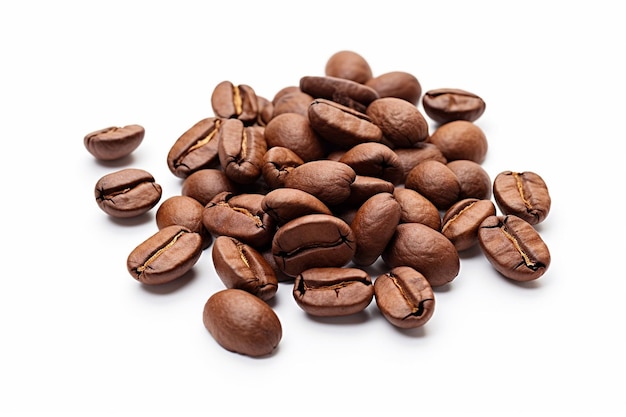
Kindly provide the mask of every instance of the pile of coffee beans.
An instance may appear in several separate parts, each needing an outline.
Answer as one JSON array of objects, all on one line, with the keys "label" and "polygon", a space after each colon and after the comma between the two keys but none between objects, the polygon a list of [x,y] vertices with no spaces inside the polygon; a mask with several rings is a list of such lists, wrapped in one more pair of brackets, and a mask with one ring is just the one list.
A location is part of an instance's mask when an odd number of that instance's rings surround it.
[{"label": "pile of coffee beans", "polygon": [[[270,355],[283,337],[280,320],[267,301],[276,296],[280,282],[293,282],[292,297],[299,307],[311,316],[338,317],[361,312],[373,302],[391,325],[406,329],[422,326],[432,317],[435,307],[434,287],[446,285],[459,276],[460,253],[478,245],[487,260],[504,278],[525,282],[543,276],[550,264],[550,251],[534,226],[546,219],[551,203],[547,185],[536,172],[500,172],[492,179],[482,166],[488,150],[488,139],[476,123],[487,107],[481,96],[458,88],[438,88],[424,92],[416,76],[400,70],[374,76],[368,62],[356,52],[345,50],[329,56],[324,75],[302,75],[299,85],[285,86],[270,99],[257,95],[252,86],[224,81],[215,86],[210,98],[214,115],[198,121],[173,141],[166,159],[171,174],[183,179],[181,193],[161,202],[162,189],[149,172],[131,167],[112,172],[96,181],[95,201],[108,216],[132,218],[157,207],[155,233],[137,245],[127,258],[127,270],[132,277],[144,285],[161,285],[180,278],[194,267],[204,252],[210,250],[215,269],[225,288],[209,297],[203,309],[203,324],[218,343],[227,350],[254,357]],[[114,160],[132,153],[144,138],[144,127],[132,125],[98,130],[84,137],[85,148],[97,159]],[[380,261],[389,272],[371,277],[368,267]],[[430,133],[429,118],[437,127]]]}]

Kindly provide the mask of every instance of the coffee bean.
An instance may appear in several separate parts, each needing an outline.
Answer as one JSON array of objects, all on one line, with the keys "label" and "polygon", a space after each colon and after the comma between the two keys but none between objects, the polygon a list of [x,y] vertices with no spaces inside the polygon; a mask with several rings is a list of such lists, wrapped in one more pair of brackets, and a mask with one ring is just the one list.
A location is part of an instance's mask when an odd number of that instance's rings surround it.
[{"label": "coffee bean", "polygon": [[439,211],[435,205],[429,200],[416,191],[405,187],[395,187],[393,193],[394,197],[399,204],[401,209],[400,223],[420,223],[439,231],[441,226],[441,219]]},{"label": "coffee bean", "polygon": [[454,245],[457,251],[463,251],[474,247],[478,242],[478,230],[483,220],[490,216],[496,215],[495,207],[491,200],[471,198],[467,198],[460,201],[451,206],[444,215],[442,221],[441,233],[449,239]]},{"label": "coffee bean", "polygon": [[113,217],[122,218],[136,217],[148,211],[158,204],[162,195],[162,189],[151,174],[144,170],[132,168],[126,168],[105,175],[98,180],[95,186],[94,192],[96,201],[98,205],[104,212]]},{"label": "coffee bean", "polygon": [[492,184],[490,176],[484,168],[479,164],[470,160],[455,160],[445,164],[456,176],[460,186],[459,199],[471,198],[482,199],[490,199],[492,194]]},{"label": "coffee bean", "polygon": [[[379,178],[361,175],[357,175],[350,186],[350,195],[341,205],[345,207],[345,208],[350,207],[357,209],[367,200],[371,197],[380,193],[392,193],[394,189],[393,183]],[[337,208],[336,204],[333,209]]]},{"label": "coffee bean", "polygon": [[262,210],[275,220],[277,226],[281,226],[293,219],[309,214],[325,214],[332,215],[331,210],[320,200],[314,196],[302,190],[291,188],[278,188],[271,191],[264,196],[262,202]]},{"label": "coffee bean", "polygon": [[212,169],[202,169],[191,174],[183,180],[181,194],[193,198],[199,202],[204,206],[207,204],[218,194],[226,191],[234,193],[236,190],[236,186],[226,175],[222,170],[216,168]]},{"label": "coffee bean", "polygon": [[261,175],[264,154],[267,150],[267,145],[264,134],[264,128],[259,126],[245,126],[243,122],[237,119],[229,119],[224,121],[218,133],[218,155],[220,164],[227,177],[233,182],[237,184],[250,184],[256,181]]},{"label": "coffee bean", "polygon": [[211,104],[214,112],[217,117],[229,119],[232,118],[240,120],[246,125],[251,125],[255,123],[258,117],[258,100],[254,89],[250,86],[245,84],[235,85],[229,81],[221,81],[214,89],[211,96]]},{"label": "coffee bean", "polygon": [[457,120],[439,126],[431,135],[428,140],[439,148],[447,160],[449,162],[460,159],[465,160],[471,160],[480,164],[484,163],[488,148],[488,144],[486,136],[480,127],[473,123],[465,120]]},{"label": "coffee bean", "polygon": [[540,278],[547,270],[551,261],[551,257],[548,247],[539,234],[530,223],[514,215],[507,215],[503,216],[489,216],[481,224],[478,231],[478,240],[481,248],[487,259],[497,271],[505,277],[517,281],[528,281]]},{"label": "coffee bean", "polygon": [[417,105],[422,93],[422,88],[420,83],[416,77],[408,72],[400,71],[393,71],[384,73],[370,79],[364,84],[374,89],[378,93],[379,97],[394,97],[402,99],[414,105]]},{"label": "coffee bean", "polygon": [[[268,124],[265,129],[265,136],[268,148],[277,147],[285,147],[296,153],[303,161],[309,161],[323,159],[325,152],[325,148],[322,140],[312,127],[309,122],[308,116],[296,113],[286,113],[274,117]],[[308,106],[312,101],[307,102],[307,111]]]},{"label": "coffee bean", "polygon": [[162,202],[158,208],[155,216],[157,227],[160,229],[173,225],[177,225],[187,227],[190,231],[195,232],[200,234],[203,240],[203,249],[207,248],[212,242],[212,235],[207,231],[202,222],[204,206],[194,198],[182,195],[175,195]]},{"label": "coffee bean", "polygon": [[327,205],[335,205],[344,202],[350,195],[350,187],[356,178],[356,174],[352,168],[345,163],[325,160],[318,160],[316,161],[310,161],[296,167],[285,177],[284,186],[288,188],[294,188],[299,189],[313,195]]},{"label": "coffee bean", "polygon": [[428,90],[422,100],[423,107],[426,113],[431,119],[440,124],[444,124],[456,120],[465,120],[471,122],[476,121],[485,111],[486,105],[483,99],[475,94],[461,89],[447,88]]},{"label": "coffee bean", "polygon": [[138,148],[144,139],[145,131],[144,127],[134,124],[121,127],[110,127],[91,132],[84,137],[84,146],[97,160],[109,161],[119,159],[128,155]]},{"label": "coffee bean", "polygon": [[390,182],[395,185],[403,181],[404,174],[402,165],[396,153],[387,146],[381,143],[371,142],[359,144],[345,151],[338,160],[350,166],[354,170],[357,175],[376,177]]},{"label": "coffee bean", "polygon": [[219,165],[218,150],[218,143],[217,134],[224,120],[210,116],[199,121],[181,135],[175,142],[170,149],[167,156],[167,166],[176,177],[185,178],[191,174],[202,169],[215,168]]},{"label": "coffee bean", "polygon": [[302,272],[295,278],[292,293],[297,305],[307,313],[313,316],[332,317],[351,315],[363,311],[371,302],[374,296],[374,291],[371,278],[365,271],[357,268],[323,267],[308,269]]},{"label": "coffee bean", "polygon": [[282,114],[291,113],[299,114],[303,116],[307,116],[308,107],[314,99],[312,96],[301,91],[298,87],[294,87],[294,91],[283,94],[276,99],[273,109],[272,119]]},{"label": "coffee bean", "polygon": [[418,192],[429,200],[440,210],[446,210],[453,204],[458,201],[461,191],[461,186],[456,175],[447,165],[435,160],[425,160],[414,167],[409,173],[405,181],[405,187],[414,190]]},{"label": "coffee bean", "polygon": [[287,147],[275,146],[268,149],[263,158],[262,177],[270,189],[280,188],[285,186],[285,180],[288,174],[297,166],[304,164],[304,161],[293,151]]},{"label": "coffee bean", "polygon": [[347,50],[335,52],[327,61],[325,67],[325,73],[327,76],[347,79],[363,84],[372,78],[372,71],[370,66],[363,56],[353,51]]},{"label": "coffee bean", "polygon": [[548,188],[542,177],[531,171],[521,172],[505,171],[498,174],[494,180],[493,186],[494,200],[504,215],[512,214],[523,219],[532,225],[538,224],[545,220],[551,208],[551,199]]},{"label": "coffee bean", "polygon": [[355,110],[359,112],[364,112],[367,106],[373,101],[379,97],[377,92],[372,88],[360,83],[347,79],[329,76],[305,76],[300,79],[299,84],[301,91],[308,94],[316,99],[325,99]]},{"label": "coffee bean", "polygon": [[233,352],[252,357],[261,357],[269,355],[276,349],[282,338],[282,325],[274,310],[263,300],[245,291],[238,289],[223,289],[210,296],[206,302],[203,311],[203,323],[205,327],[217,343],[227,350]]},{"label": "coffee bean", "polygon": [[404,182],[411,169],[421,162],[427,160],[435,160],[447,165],[447,160],[439,148],[434,144],[426,142],[419,142],[415,146],[407,148],[394,148],[394,152],[397,156],[403,168],[403,175],[402,182]]},{"label": "coffee bean", "polygon": [[411,147],[417,143],[425,141],[429,135],[428,123],[416,106],[402,99],[394,97],[385,97],[373,101],[366,109],[366,113],[374,124],[376,124],[381,130],[384,138],[395,147]]}]

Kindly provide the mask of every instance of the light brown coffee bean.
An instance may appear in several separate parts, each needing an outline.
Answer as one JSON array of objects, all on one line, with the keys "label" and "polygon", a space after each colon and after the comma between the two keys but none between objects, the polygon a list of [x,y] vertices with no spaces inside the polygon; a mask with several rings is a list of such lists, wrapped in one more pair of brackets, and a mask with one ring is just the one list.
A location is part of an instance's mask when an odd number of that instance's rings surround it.
[{"label": "light brown coffee bean", "polygon": [[370,66],[366,59],[361,55],[354,51],[348,50],[344,50],[334,53],[327,61],[325,67],[325,75],[327,76],[347,79],[363,84],[372,78],[372,71]]},{"label": "light brown coffee bean", "polygon": [[480,164],[484,162],[488,149],[488,144],[487,139],[482,129],[474,123],[464,120],[457,120],[439,126],[431,135],[428,140],[439,148],[447,160],[449,162],[460,159],[473,161]]},{"label": "light brown coffee bean", "polygon": [[91,132],[84,137],[84,145],[88,152],[94,156],[97,160],[109,161],[118,159],[127,156],[137,149],[144,139],[145,133],[145,128],[140,125],[135,124],[122,127],[110,127]]},{"label": "light brown coffee bean", "polygon": [[440,213],[436,206],[429,200],[416,191],[405,187],[396,187],[393,192],[394,197],[401,207],[401,214],[400,223],[420,223],[439,231],[441,226],[441,218]]},{"label": "light brown coffee bean", "polygon": [[212,236],[203,225],[202,220],[204,210],[204,206],[194,198],[182,195],[174,195],[162,202],[158,208],[155,216],[157,227],[160,229],[173,225],[177,225],[187,227],[190,231],[195,232],[200,234],[203,240],[203,249],[206,249],[212,242]]},{"label": "light brown coffee bean", "polygon": [[444,124],[456,120],[465,120],[471,122],[476,121],[485,111],[486,105],[483,99],[475,94],[461,89],[449,88],[442,88],[427,91],[422,100],[423,107],[427,115],[434,121],[440,124]]},{"label": "light brown coffee bean", "polygon": [[414,190],[418,192],[429,200],[440,210],[446,210],[453,204],[458,201],[461,191],[461,186],[456,175],[447,165],[435,160],[425,160],[414,167],[409,173],[405,181],[405,187]]},{"label": "light brown coffee bean", "polygon": [[495,206],[491,200],[471,198],[467,198],[460,201],[451,206],[444,215],[442,221],[441,233],[449,239],[454,245],[457,251],[463,251],[474,247],[478,242],[478,230],[481,224],[487,217],[496,215],[496,211]]},{"label": "light brown coffee bean", "polygon": [[215,86],[211,96],[211,102],[212,108],[216,116],[222,118],[229,119],[233,118],[242,121],[246,126],[254,124],[257,120],[259,111],[256,93],[252,87],[245,84],[235,85],[230,81],[222,81]]},{"label": "light brown coffee bean", "polygon": [[284,179],[284,186],[288,188],[294,188],[299,189],[313,195],[327,205],[331,206],[344,202],[350,195],[350,187],[356,178],[356,174],[352,168],[345,163],[326,160],[319,160],[307,162],[294,168]]},{"label": "light brown coffee bean", "polygon": [[314,196],[302,190],[291,188],[279,188],[271,191],[264,196],[262,202],[262,210],[275,220],[277,226],[281,226],[293,219],[309,214],[332,214],[331,210],[320,200]]},{"label": "light brown coffee bean", "polygon": [[121,218],[126,218],[135,217],[145,213],[157,205],[161,198],[162,194],[162,189],[151,174],[144,170],[132,168],[125,168],[105,175],[98,180],[95,186],[94,191],[96,201],[100,209],[112,217]]},{"label": "light brown coffee bean", "polygon": [[379,95],[379,97],[394,97],[402,99],[414,105],[417,105],[422,93],[422,88],[417,78],[413,75],[404,71],[393,71],[384,73],[370,79],[365,84],[375,90]]},{"label": "light brown coffee bean", "polygon": [[217,343],[225,349],[229,351],[252,357],[262,357],[267,356],[274,352],[282,338],[282,326],[278,316],[266,302],[248,292],[238,289],[224,289],[210,296],[204,306],[202,319],[205,327]]},{"label": "light brown coffee bean", "polygon": [[210,117],[199,121],[181,135],[171,147],[166,159],[169,170],[177,177],[184,178],[197,171],[202,169],[215,168],[219,166],[217,133],[222,123],[222,119]]},{"label": "light brown coffee bean", "polygon": [[417,143],[425,141],[429,135],[429,128],[428,123],[418,108],[414,105],[402,99],[394,97],[384,97],[373,101],[367,108],[366,113],[374,124],[376,124],[381,130],[384,138],[395,147],[412,147]]},{"label": "light brown coffee bean", "polygon": [[532,225],[535,225],[543,222],[550,212],[551,204],[551,197],[547,186],[543,178],[539,175],[531,171],[521,172],[505,171],[498,174],[494,180],[493,187],[494,198],[500,210],[506,215],[514,215],[523,219]]}]

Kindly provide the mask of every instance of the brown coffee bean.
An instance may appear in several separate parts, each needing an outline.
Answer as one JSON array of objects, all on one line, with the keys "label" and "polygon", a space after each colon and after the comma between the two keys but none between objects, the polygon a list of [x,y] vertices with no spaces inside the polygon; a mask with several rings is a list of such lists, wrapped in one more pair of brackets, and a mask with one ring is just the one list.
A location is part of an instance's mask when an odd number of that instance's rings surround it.
[{"label": "brown coffee bean", "polygon": [[325,75],[332,77],[342,78],[354,81],[358,83],[365,83],[372,78],[372,71],[370,66],[363,56],[353,51],[347,50],[343,50],[335,53],[327,60],[325,67]]},{"label": "brown coffee bean", "polygon": [[397,226],[395,233],[382,255],[382,259],[389,267],[394,268],[400,266],[409,266],[422,273],[433,287],[443,286],[456,278],[460,270],[460,261],[458,253],[451,241],[438,231],[419,223],[402,223]]},{"label": "brown coffee bean", "polygon": [[354,234],[349,225],[341,219],[332,215],[320,214],[310,214],[295,219],[278,228],[273,238],[272,245],[272,252],[277,264],[285,274],[294,277],[308,269],[316,267],[341,267],[348,263],[353,257],[356,249]]},{"label": "brown coffee bean", "polygon": [[485,111],[486,105],[483,99],[475,94],[461,89],[447,88],[428,90],[422,100],[423,107],[427,115],[434,121],[440,124],[444,124],[456,120],[464,120],[472,122],[476,121]]},{"label": "brown coffee bean", "polygon": [[356,145],[344,152],[338,160],[350,166],[354,170],[357,175],[367,176],[379,178],[390,182],[395,185],[403,181],[404,177],[403,167],[398,157],[392,149],[382,143],[368,142]]},{"label": "brown coffee bean", "polygon": [[488,144],[486,136],[480,127],[471,122],[463,120],[457,120],[441,125],[433,132],[428,140],[439,148],[449,163],[454,160],[471,160],[480,164],[484,163],[488,148]]},{"label": "brown coffee bean", "polygon": [[221,81],[214,89],[212,93],[211,100],[212,109],[217,117],[228,119],[232,118],[241,120],[245,125],[252,125],[257,121],[259,109],[257,96],[253,88],[248,85],[242,84],[235,86],[231,81]]},{"label": "brown coffee bean", "polygon": [[279,146],[270,147],[263,157],[262,175],[263,179],[270,189],[275,189],[284,187],[286,176],[296,167],[305,163],[305,162],[294,152],[288,148]]},{"label": "brown coffee bean", "polygon": [[384,138],[395,147],[412,147],[417,143],[425,141],[429,135],[429,130],[428,123],[418,108],[414,105],[402,99],[394,97],[385,97],[373,101],[367,108],[366,113],[374,124],[376,124],[381,130]]},{"label": "brown coffee bean", "polygon": [[202,169],[191,174],[183,180],[181,194],[193,198],[199,202],[204,206],[207,204],[218,194],[225,191],[232,192],[236,192],[236,186],[226,175],[221,169]]},{"label": "brown coffee bean", "polygon": [[491,216],[485,219],[481,224],[478,231],[478,240],[481,248],[487,259],[496,270],[505,277],[517,281],[527,281],[534,280],[544,275],[550,265],[551,257],[548,247],[539,234],[530,223],[514,215],[507,215],[503,216]]},{"label": "brown coffee bean", "polygon": [[411,169],[421,162],[427,160],[435,160],[447,165],[448,161],[438,147],[431,143],[425,142],[421,142],[410,148],[394,148],[394,152],[397,156],[403,168],[403,180],[400,182],[404,182]]},{"label": "brown coffee bean", "polygon": [[274,117],[268,124],[265,129],[265,137],[268,148],[277,147],[284,147],[289,149],[298,155],[305,162],[313,160],[323,159],[325,152],[325,147],[323,141],[312,127],[309,122],[308,116],[296,113],[286,113]]},{"label": "brown coffee bean", "polygon": [[202,220],[204,210],[204,206],[194,198],[181,195],[175,195],[162,202],[158,208],[155,216],[157,227],[160,229],[173,225],[177,225],[187,227],[190,231],[195,232],[200,234],[203,240],[203,249],[206,249],[212,242],[212,236],[203,225]]},{"label": "brown coffee bean", "polygon": [[267,149],[267,145],[264,134],[264,128],[259,126],[244,126],[243,122],[237,119],[229,119],[224,121],[218,133],[218,153],[220,164],[226,175],[230,180],[237,184],[250,184],[256,181],[260,177],[263,163],[263,158]]},{"label": "brown coffee bean", "polygon": [[414,190],[418,192],[429,200],[440,210],[446,210],[453,204],[458,201],[461,191],[461,186],[456,175],[447,165],[435,160],[425,160],[414,167],[409,173],[405,181],[405,187]]},{"label": "brown coffee bean", "polygon": [[417,105],[422,93],[422,88],[417,78],[412,74],[402,71],[393,71],[381,74],[368,80],[365,84],[373,89],[378,93],[379,97],[394,97],[402,99],[414,105]]},{"label": "brown coffee bean", "polygon": [[345,316],[361,312],[370,304],[374,296],[374,291],[371,278],[365,271],[355,268],[323,267],[307,269],[295,277],[292,293],[297,305],[307,313],[313,316],[332,317]]},{"label": "brown coffee bean", "polygon": [[493,187],[494,198],[501,212],[506,215],[514,215],[523,219],[532,225],[538,224],[545,220],[549,213],[551,206],[551,199],[547,185],[541,176],[533,172],[528,171],[522,172],[505,171],[498,174],[494,180]]},{"label": "brown coffee bean", "polygon": [[132,250],[127,259],[127,270],[133,278],[146,285],[159,285],[171,282],[181,277],[191,269],[198,261],[202,252],[202,238],[199,233],[193,232],[184,226],[172,225],[159,230]]},{"label": "brown coffee bean", "polygon": [[84,137],[84,145],[88,152],[93,155],[96,159],[106,161],[119,159],[128,155],[138,148],[142,142],[145,135],[145,128],[139,125],[135,124],[122,127],[110,127],[91,132]]},{"label": "brown coffee bean", "polygon": [[495,206],[491,200],[471,198],[467,198],[456,203],[449,208],[444,215],[442,221],[441,233],[449,239],[454,245],[457,251],[463,251],[474,247],[478,242],[478,230],[483,220],[490,216],[496,215],[496,211]]},{"label": "brown coffee bean", "polygon": [[393,192],[394,197],[401,207],[401,212],[400,223],[420,223],[439,231],[441,226],[441,218],[440,213],[436,206],[429,200],[416,191],[405,187],[396,187]]},{"label": "brown coffee bean", "polygon": [[126,218],[135,217],[145,213],[157,205],[161,198],[162,194],[162,189],[151,174],[144,170],[132,168],[126,168],[105,175],[98,180],[95,186],[94,191],[96,201],[101,210],[113,217],[120,218]]},{"label": "brown coffee bean", "polygon": [[282,337],[282,325],[274,310],[263,300],[245,291],[238,289],[226,289],[217,292],[210,296],[205,304],[203,311],[203,323],[205,327],[219,345],[229,351],[252,357],[261,357],[269,355],[276,349]]},{"label": "brown coffee bean", "polygon": [[467,160],[455,160],[447,163],[447,167],[456,175],[460,186],[460,190],[459,199],[471,198],[482,199],[490,199],[492,194],[492,185],[490,176],[484,168],[479,164],[473,161]]},{"label": "brown coffee bean", "polygon": [[350,80],[342,78],[327,76],[305,76],[300,79],[299,84],[301,91],[308,94],[316,99],[324,99],[329,100],[360,112],[364,112],[367,106],[373,101],[379,97],[377,92],[372,88],[360,83]]},{"label": "brown coffee bean", "polygon": [[271,191],[265,195],[262,201],[262,210],[274,219],[277,226],[281,226],[293,219],[309,214],[332,214],[331,210],[320,200],[316,197],[304,191],[292,188],[279,188]]},{"label": "brown coffee bean", "polygon": [[401,215],[401,208],[399,203],[395,199],[391,193],[380,193],[371,197],[358,209],[354,218],[350,225],[356,240],[356,250],[352,261],[359,266],[368,266],[373,264],[380,256],[395,232],[396,228],[400,221]]},{"label": "brown coffee bean", "polygon": [[278,281],[274,271],[259,251],[248,245],[234,238],[226,236],[217,236],[212,248],[212,258],[216,273],[227,288],[236,288],[244,290],[266,301],[274,297],[278,288]]},{"label": "brown coffee bean", "polygon": [[307,116],[308,108],[310,104],[314,99],[312,96],[301,91],[300,91],[299,87],[295,87],[295,91],[283,94],[275,101],[272,117],[273,118],[286,113],[294,113]]},{"label": "brown coffee bean", "polygon": [[[361,175],[357,175],[350,187],[350,195],[342,204],[343,208],[352,207],[357,209],[367,200],[373,196],[380,193],[392,193],[395,187],[393,183],[379,178]],[[338,206],[333,206],[334,211]]]},{"label": "brown coffee bean", "polygon": [[420,327],[427,323],[434,314],[435,306],[435,297],[431,285],[423,274],[410,267],[404,266],[398,266],[387,273],[379,276],[374,280],[375,302],[382,315],[393,325],[400,328],[415,328]]},{"label": "brown coffee bean", "polygon": [[272,99],[272,102],[275,106],[279,100],[284,96],[288,94],[299,92],[301,92],[300,87],[297,85],[291,85],[282,88],[277,92],[276,93]]},{"label": "brown coffee bean", "polygon": [[272,118],[274,113],[274,106],[272,102],[268,99],[264,97],[257,95],[258,108],[258,112],[256,124],[263,127],[267,125]]},{"label": "brown coffee bean", "polygon": [[171,172],[177,177],[184,178],[197,171],[202,169],[215,168],[219,165],[218,150],[218,140],[216,137],[222,123],[222,119],[210,117],[199,121],[180,136],[172,146],[167,156],[167,165]]},{"label": "brown coffee bean", "polygon": [[339,162],[324,160],[310,161],[296,167],[284,178],[284,187],[299,189],[313,195],[325,204],[330,206],[342,203],[350,196],[350,187],[356,178],[356,174],[353,169],[346,164]]}]

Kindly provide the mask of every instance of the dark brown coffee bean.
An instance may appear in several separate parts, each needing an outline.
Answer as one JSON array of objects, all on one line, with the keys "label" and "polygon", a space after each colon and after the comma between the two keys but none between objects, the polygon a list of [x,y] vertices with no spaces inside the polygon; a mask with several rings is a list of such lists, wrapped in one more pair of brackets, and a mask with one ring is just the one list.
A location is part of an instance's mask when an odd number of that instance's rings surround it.
[{"label": "dark brown coffee bean", "polygon": [[225,236],[220,236],[215,239],[212,250],[212,258],[216,272],[227,288],[236,288],[244,290],[266,301],[274,297],[278,288],[278,281],[274,271],[259,251],[248,245],[234,238]]},{"label": "dark brown coffee bean", "polygon": [[145,135],[145,128],[139,125],[134,124],[121,127],[110,127],[91,132],[84,137],[84,146],[96,159],[106,161],[119,159],[128,155],[138,148],[142,142]]},{"label": "dark brown coffee bean", "polygon": [[483,99],[475,94],[461,89],[447,88],[428,90],[422,100],[423,107],[426,113],[431,119],[437,123],[442,124],[457,120],[464,120],[472,122],[476,121],[485,111],[486,105]]},{"label": "dark brown coffee bean", "polygon": [[267,125],[272,118],[274,113],[274,106],[272,102],[268,99],[264,97],[257,95],[258,108],[258,112],[256,124],[263,127]]},{"label": "dark brown coffee bean", "polygon": [[147,285],[161,285],[180,278],[196,264],[202,254],[202,238],[199,233],[193,232],[184,226],[172,225],[161,229],[132,250],[127,259],[127,269],[131,276],[140,282]]},{"label": "dark brown coffee bean", "polygon": [[449,163],[454,160],[471,160],[480,164],[484,163],[488,148],[488,143],[485,135],[480,127],[471,122],[463,120],[457,120],[441,125],[433,132],[428,140],[439,148]]},{"label": "dark brown coffee bean", "polygon": [[185,179],[182,184],[181,194],[193,198],[205,206],[218,194],[225,191],[232,192],[236,192],[236,186],[226,175],[221,169],[202,169],[191,174]]},{"label": "dark brown coffee bean", "polygon": [[210,233],[215,236],[229,236],[248,244],[259,251],[270,243],[275,229],[275,224],[273,219],[260,208],[263,195],[235,195],[229,192],[222,192],[215,196],[205,207],[203,214],[203,224]]},{"label": "dark brown coffee bean", "polygon": [[296,276],[305,270],[316,267],[341,267],[348,263],[354,255],[356,248],[354,234],[349,225],[339,218],[332,215],[320,214],[311,214],[292,220],[276,230],[272,243],[272,252],[276,262],[283,272],[290,276]]},{"label": "dark brown coffee bean", "polygon": [[430,284],[423,274],[410,267],[404,266],[398,266],[387,273],[379,276],[374,280],[375,302],[382,315],[393,325],[400,328],[414,328],[421,327],[429,321],[434,314],[435,306],[435,296]]},{"label": "dark brown coffee bean", "polygon": [[105,175],[98,180],[95,186],[94,192],[96,201],[101,210],[113,217],[122,218],[135,217],[145,213],[157,205],[161,198],[162,194],[162,189],[151,174],[144,170],[131,168],[126,168]]},{"label": "dark brown coffee bean", "polygon": [[359,266],[367,266],[371,265],[379,258],[395,231],[401,217],[401,208],[399,203],[395,199],[391,193],[379,193],[369,198],[358,210],[350,226],[356,238],[356,250],[352,261]]},{"label": "dark brown coffee bean", "polygon": [[367,142],[381,142],[383,138],[382,132],[380,128],[372,122],[370,118],[365,114],[335,102],[323,99],[316,99],[310,105],[308,111],[308,116],[311,127],[324,139],[330,143],[341,148],[347,149],[359,144]]},{"label": "dark brown coffee bean", "polygon": [[400,223],[420,223],[439,231],[441,226],[441,217],[439,211],[435,205],[429,200],[416,191],[405,187],[396,187],[393,192],[394,197],[401,207],[401,214]]},{"label": "dark brown coffee bean", "polygon": [[307,116],[308,108],[310,104],[314,99],[313,97],[299,90],[297,86],[295,91],[281,95],[276,101],[274,105],[272,117],[273,118],[286,113],[295,113],[303,116]]},{"label": "dark brown coffee bean", "polygon": [[402,223],[397,226],[395,233],[382,255],[382,259],[389,267],[394,268],[400,266],[409,266],[422,273],[433,287],[443,286],[456,278],[460,270],[460,259],[458,253],[451,241],[438,231],[419,223]]},{"label": "dark brown coffee bean", "polygon": [[402,71],[393,71],[381,74],[368,80],[365,84],[373,89],[378,93],[379,97],[394,97],[402,99],[414,105],[417,105],[422,93],[422,88],[417,78],[412,74]]},{"label": "dark brown coffee bean", "polygon": [[203,240],[203,249],[206,249],[212,242],[212,236],[203,225],[202,220],[204,210],[204,206],[194,198],[181,195],[175,195],[162,202],[158,208],[155,216],[157,227],[160,229],[173,225],[177,225],[187,227],[190,231],[195,232],[200,234]]},{"label": "dark brown coffee bean", "polygon": [[305,163],[295,152],[294,152],[288,148],[279,146],[269,148],[265,154],[263,159],[262,176],[264,180],[270,189],[275,189],[284,187],[286,176],[296,167]]},{"label": "dark brown coffee bean", "polygon": [[410,148],[394,148],[394,152],[397,156],[403,168],[403,173],[404,173],[402,182],[404,182],[411,169],[421,162],[427,160],[435,160],[445,164],[448,162],[444,155],[438,147],[431,143],[425,142],[421,142]]},{"label": "dark brown coffee bean", "polygon": [[467,160],[455,160],[448,163],[447,166],[456,176],[460,185],[460,190],[459,199],[471,198],[482,199],[490,199],[492,194],[492,185],[490,176],[484,168],[479,164],[473,161]]},{"label": "dark brown coffee bean", "polygon": [[273,218],[278,226],[282,226],[289,221],[308,214],[332,214],[331,210],[320,200],[316,197],[304,191],[292,188],[278,188],[267,193],[262,200],[262,210]]},{"label": "dark brown coffee bean", "polygon": [[384,138],[395,147],[412,147],[417,143],[425,141],[429,135],[428,123],[418,108],[414,105],[402,99],[394,97],[386,97],[375,100],[367,107],[366,114],[370,117],[371,121],[381,129]]},{"label": "dark brown coffee bean", "polygon": [[447,165],[435,160],[426,160],[415,166],[409,173],[405,181],[405,187],[414,190],[418,192],[429,200],[440,210],[446,210],[453,204],[459,200],[461,189],[460,184],[456,175]]},{"label": "dark brown coffee bean", "polygon": [[353,51],[347,50],[343,50],[335,53],[327,60],[325,67],[325,75],[332,77],[342,78],[354,81],[358,83],[365,83],[372,78],[372,71],[370,66],[363,56]]},{"label": "dark brown coffee bean", "polygon": [[[379,178],[361,175],[357,175],[350,187],[350,195],[342,204],[342,206],[349,207],[353,207],[357,209],[367,200],[373,196],[380,193],[392,193],[395,187],[393,183]],[[338,206],[333,206],[334,211]]]},{"label": "dark brown coffee bean", "polygon": [[216,135],[220,128],[222,120],[214,117],[211,117],[200,120],[178,138],[171,148],[167,156],[167,165],[171,172],[177,177],[184,178],[201,169],[214,168],[219,165],[218,152],[218,141]]},{"label": "dark brown coffee bean", "polygon": [[356,174],[352,168],[342,162],[338,162],[325,160],[319,160],[315,161],[310,161],[296,167],[285,177],[284,186],[288,188],[295,188],[309,193],[316,197],[324,203],[330,206],[342,203],[350,196],[350,187],[356,178]]},{"label": "dark brown coffee bean", "polygon": [[248,85],[242,84],[235,86],[231,81],[221,81],[214,89],[212,93],[211,100],[212,108],[216,116],[220,118],[231,119],[231,118],[240,120],[246,125],[252,125],[257,121],[259,109],[257,96],[253,88]]},{"label": "dark brown coffee bean", "polygon": [[517,281],[527,281],[534,280],[544,275],[550,265],[551,257],[548,247],[539,234],[530,223],[514,215],[492,216],[485,219],[481,224],[478,231],[478,240],[481,248],[487,259],[497,271],[505,277]]},{"label": "dark brown coffee bean", "polygon": [[239,184],[250,184],[256,181],[260,177],[263,163],[263,158],[267,149],[267,145],[264,134],[264,128],[259,126],[244,126],[243,122],[237,119],[229,119],[224,121],[218,133],[218,153],[220,164],[226,175],[233,182]]},{"label": "dark brown coffee bean", "polygon": [[323,159],[325,152],[324,142],[312,127],[309,122],[308,116],[295,113],[286,113],[274,117],[265,128],[265,137],[268,148],[277,147],[284,147],[289,149],[298,155],[305,162],[313,160]]},{"label": "dark brown coffee bean", "polygon": [[441,233],[449,239],[454,245],[457,251],[463,251],[474,247],[478,242],[478,230],[483,220],[490,216],[496,215],[496,211],[495,206],[491,200],[471,198],[467,198],[456,203],[449,208],[444,215],[442,221]]},{"label": "dark brown coffee bean", "polygon": [[523,219],[532,225],[538,224],[545,220],[549,213],[551,206],[551,199],[547,185],[541,176],[533,172],[528,171],[522,172],[505,171],[498,174],[494,180],[493,187],[494,198],[501,212],[506,215],[514,215]]},{"label": "dark brown coffee bean", "polygon": [[364,310],[371,302],[374,296],[374,291],[371,278],[365,271],[357,268],[321,267],[308,269],[299,274],[295,279],[292,293],[297,305],[307,313],[313,316],[330,317],[344,316],[358,313]]},{"label": "dark brown coffee bean", "polygon": [[360,112],[364,112],[367,106],[373,101],[379,97],[377,92],[372,88],[360,83],[350,80],[342,78],[327,76],[305,76],[300,79],[299,84],[301,91],[308,94],[316,99],[326,99],[342,105]]},{"label": "dark brown coffee bean", "polygon": [[229,351],[252,357],[263,357],[271,354],[277,347],[282,337],[282,325],[274,310],[263,300],[245,291],[238,289],[225,289],[212,294],[205,304],[203,311],[203,323],[205,327],[219,345]]},{"label": "dark brown coffee bean", "polygon": [[370,142],[359,144],[347,150],[343,154],[338,160],[348,165],[353,168],[357,175],[376,177],[390,182],[395,185],[403,181],[404,177],[403,167],[398,157],[392,149],[381,143]]}]

